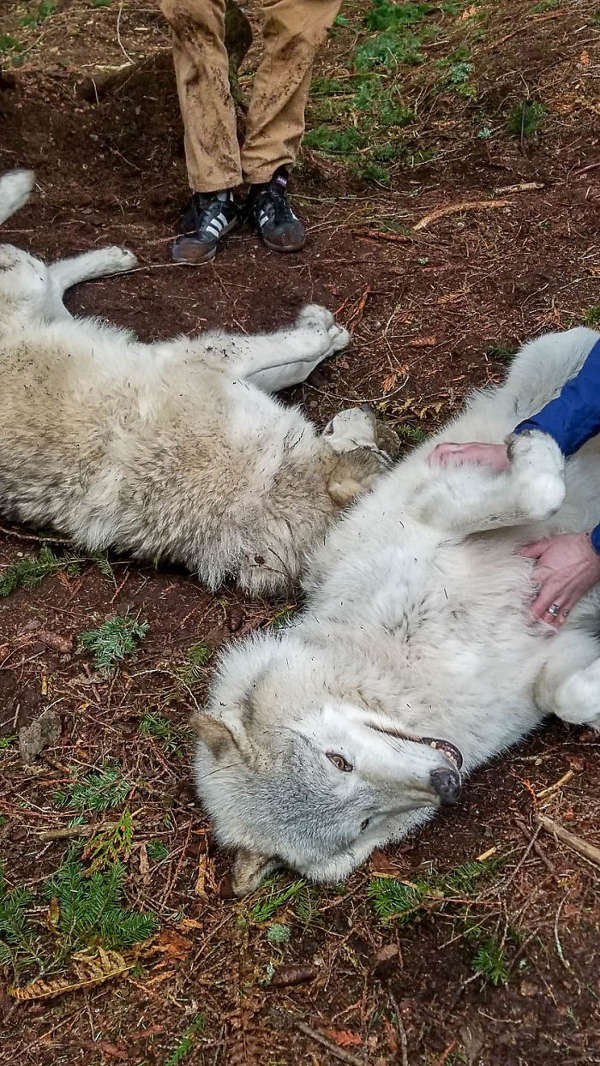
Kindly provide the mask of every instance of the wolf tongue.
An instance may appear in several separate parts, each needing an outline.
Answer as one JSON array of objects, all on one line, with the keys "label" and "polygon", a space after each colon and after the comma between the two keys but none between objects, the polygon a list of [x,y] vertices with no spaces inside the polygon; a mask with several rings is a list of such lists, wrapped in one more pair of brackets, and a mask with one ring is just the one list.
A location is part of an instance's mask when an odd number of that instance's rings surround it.
[{"label": "wolf tongue", "polygon": [[463,758],[462,754],[457,747],[450,742],[442,739],[435,738],[423,737],[421,742],[436,749],[445,752],[456,765],[457,769],[460,770],[463,763]]}]

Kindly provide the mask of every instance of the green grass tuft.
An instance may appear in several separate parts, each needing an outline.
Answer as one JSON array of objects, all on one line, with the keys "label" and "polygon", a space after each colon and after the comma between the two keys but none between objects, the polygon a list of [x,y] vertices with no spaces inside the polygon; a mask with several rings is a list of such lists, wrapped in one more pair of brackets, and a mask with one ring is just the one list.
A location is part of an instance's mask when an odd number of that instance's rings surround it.
[{"label": "green grass tuft", "polygon": [[43,0],[36,9],[23,16],[20,20],[19,24],[23,27],[34,28],[38,26],[50,15],[55,11],[58,5],[57,0]]},{"label": "green grass tuft", "polygon": [[516,136],[530,137],[541,129],[545,121],[546,109],[542,103],[536,101],[526,100],[514,106],[508,118],[507,127],[509,131]]},{"label": "green grass tuft", "polygon": [[600,304],[596,305],[593,305],[584,313],[583,320],[586,326],[593,328],[600,326]]},{"label": "green grass tuft", "polygon": [[408,424],[403,424],[396,427],[399,436],[411,444],[415,446],[422,443],[427,437],[427,432],[420,426],[415,426]]},{"label": "green grass tuft", "polygon": [[80,634],[79,641],[80,648],[92,652],[96,669],[103,672],[108,672],[117,667],[118,663],[135,652],[139,643],[150,629],[148,623],[141,623],[135,618],[117,616],[101,625],[98,629],[87,631]]},{"label": "green grass tuft", "polygon": [[357,48],[354,58],[355,69],[362,73],[381,68],[389,70],[394,69],[403,64],[410,65],[417,65],[423,62],[425,57],[420,50],[421,40],[417,35],[410,33],[405,33],[401,35],[391,32],[382,32],[367,40]]},{"label": "green grass tuft", "polygon": [[411,2],[391,3],[386,0],[373,0],[372,8],[365,17],[365,22],[370,30],[387,30],[414,25],[422,20],[433,11],[432,3],[427,2],[415,3]]},{"label": "green grass tuft", "polygon": [[123,778],[121,769],[117,764],[107,760],[99,770],[89,772],[68,785],[66,789],[56,792],[53,797],[56,805],[60,807],[82,811],[102,812],[119,806],[124,803],[132,787],[131,782]]}]

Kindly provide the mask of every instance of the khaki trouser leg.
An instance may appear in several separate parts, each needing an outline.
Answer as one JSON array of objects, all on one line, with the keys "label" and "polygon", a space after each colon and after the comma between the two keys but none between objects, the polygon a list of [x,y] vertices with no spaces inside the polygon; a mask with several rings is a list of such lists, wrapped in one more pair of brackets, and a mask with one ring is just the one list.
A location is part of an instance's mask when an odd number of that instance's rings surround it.
[{"label": "khaki trouser leg", "polygon": [[254,184],[269,181],[277,167],[295,162],[304,129],[304,111],[309,90],[314,57],[341,5],[341,0],[263,0],[264,20],[264,56],[255,76],[246,127],[246,136],[242,151],[242,165],[244,180]]},{"label": "khaki trouser leg", "polygon": [[174,62],[180,105],[185,131],[185,150],[190,188],[196,192],[211,192],[237,186],[242,180],[235,111],[230,92],[228,58],[224,43],[225,0],[161,0],[161,9],[172,27]]}]

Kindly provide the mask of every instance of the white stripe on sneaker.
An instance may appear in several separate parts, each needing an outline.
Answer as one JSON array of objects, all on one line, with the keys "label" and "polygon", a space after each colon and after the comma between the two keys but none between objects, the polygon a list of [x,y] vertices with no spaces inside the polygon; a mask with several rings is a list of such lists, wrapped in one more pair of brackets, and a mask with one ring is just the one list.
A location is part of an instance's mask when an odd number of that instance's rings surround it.
[{"label": "white stripe on sneaker", "polygon": [[206,232],[210,234],[214,238],[218,239],[222,230],[222,226],[217,225],[217,220],[212,220],[206,227]]}]

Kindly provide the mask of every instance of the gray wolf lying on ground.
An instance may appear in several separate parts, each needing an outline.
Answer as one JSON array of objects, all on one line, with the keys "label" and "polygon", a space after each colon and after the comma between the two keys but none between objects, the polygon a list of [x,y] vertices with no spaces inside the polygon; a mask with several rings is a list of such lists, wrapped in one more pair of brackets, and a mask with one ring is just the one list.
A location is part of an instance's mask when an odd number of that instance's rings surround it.
[{"label": "gray wolf lying on ground", "polygon": [[547,535],[589,529],[597,523],[600,497],[600,436],[593,439],[566,463],[553,439],[539,432],[511,437],[509,468],[501,474],[478,466],[430,466],[426,459],[436,441],[499,441],[519,422],[543,407],[580,368],[599,335],[581,328],[540,338],[518,353],[504,386],[475,394],[454,422],[396,466],[332,530],[312,557],[305,580],[308,603],[293,625],[280,635],[269,633],[240,642],[225,653],[214,680],[205,713],[196,716],[198,741],[195,765],[198,791],[222,844],[237,849],[234,885],[239,894],[252,890],[269,870],[284,864],[315,880],[336,880],[349,874],[373,849],[398,840],[431,818],[439,804],[456,802],[462,777],[539,726],[546,714],[600,729],[600,584],[581,600],[558,633],[530,620],[532,560],[519,556],[518,548]]},{"label": "gray wolf lying on ground", "polygon": [[[285,407],[270,394],[303,381],[321,361],[347,345],[349,337],[324,307],[305,306],[294,327],[258,337],[217,332],[144,345],[133,334],[92,318],[72,319],[63,303],[64,290],[81,281],[131,269],[137,260],[123,248],[102,248],[49,266],[11,245],[1,245],[0,254],[0,508],[5,515],[20,522],[54,526],[91,551],[111,546],[140,558],[157,558],[184,564],[213,590],[230,576],[250,595],[279,594],[297,579],[308,551],[321,541],[341,508],[370,487],[388,462],[377,444],[377,426],[371,413],[359,408],[339,413],[320,435],[297,407]],[[28,200],[34,177],[29,171],[14,171],[0,179],[0,223]]]}]

